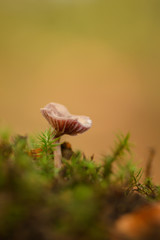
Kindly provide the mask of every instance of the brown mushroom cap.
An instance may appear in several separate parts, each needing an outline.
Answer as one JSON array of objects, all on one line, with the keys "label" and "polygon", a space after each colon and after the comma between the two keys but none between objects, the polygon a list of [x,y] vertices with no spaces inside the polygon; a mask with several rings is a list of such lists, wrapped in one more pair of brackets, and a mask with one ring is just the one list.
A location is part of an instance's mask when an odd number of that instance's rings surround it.
[{"label": "brown mushroom cap", "polygon": [[89,117],[85,116],[74,115],[70,114],[66,107],[60,104],[56,103],[50,103],[45,106],[45,107],[40,109],[40,110],[42,114],[53,128],[55,129],[56,133],[56,137],[62,136],[64,134],[73,135],[77,135],[78,133],[82,133],[86,131],[90,128],[92,124],[92,120]]}]

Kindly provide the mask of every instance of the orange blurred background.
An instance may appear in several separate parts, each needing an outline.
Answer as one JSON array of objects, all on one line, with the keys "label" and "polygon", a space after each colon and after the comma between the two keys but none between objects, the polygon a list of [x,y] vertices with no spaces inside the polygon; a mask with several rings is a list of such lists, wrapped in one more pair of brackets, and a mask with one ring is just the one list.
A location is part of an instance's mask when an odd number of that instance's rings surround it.
[{"label": "orange blurred background", "polygon": [[0,106],[1,112],[0,119],[1,125],[10,126],[16,133],[25,134],[33,134],[45,129],[48,125],[46,121],[41,115],[39,109],[50,102],[57,102],[65,105],[71,113],[90,116],[93,121],[93,127],[84,134],[74,137],[67,136],[63,138],[71,143],[74,149],[81,149],[89,156],[95,153],[95,159],[99,159],[103,154],[107,154],[113,144],[116,134],[120,132],[131,134],[131,142],[135,143],[134,152],[139,166],[144,166],[149,153],[149,147],[155,147],[156,153],[153,168],[153,176],[155,181],[160,182],[160,94],[160,69],[159,65],[160,59],[160,2],[156,0],[115,1],[99,0],[25,0],[21,1],[1,0],[0,5],[0,30],[1,34],[0,43]]}]

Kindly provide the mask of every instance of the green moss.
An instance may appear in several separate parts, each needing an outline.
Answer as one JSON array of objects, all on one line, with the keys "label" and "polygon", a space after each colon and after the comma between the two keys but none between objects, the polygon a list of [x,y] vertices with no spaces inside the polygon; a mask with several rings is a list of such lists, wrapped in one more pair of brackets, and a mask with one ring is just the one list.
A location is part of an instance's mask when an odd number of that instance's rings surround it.
[{"label": "green moss", "polygon": [[142,170],[137,168],[133,163],[129,140],[129,135],[117,137],[116,143],[110,154],[102,158],[101,164],[97,164],[91,159],[87,159],[80,151],[72,154],[72,156],[69,160],[62,158],[63,164],[61,169],[54,168],[54,151],[56,144],[52,138],[52,134],[51,130],[47,130],[36,138],[18,136],[10,138],[1,137],[0,142],[0,239],[11,239],[15,240],[20,239],[38,239],[47,240],[54,239],[58,240],[87,239],[85,240],[107,239],[112,225],[120,215],[132,211],[137,207],[160,199],[160,187],[153,184],[151,178],[146,178],[143,184],[141,180]]}]

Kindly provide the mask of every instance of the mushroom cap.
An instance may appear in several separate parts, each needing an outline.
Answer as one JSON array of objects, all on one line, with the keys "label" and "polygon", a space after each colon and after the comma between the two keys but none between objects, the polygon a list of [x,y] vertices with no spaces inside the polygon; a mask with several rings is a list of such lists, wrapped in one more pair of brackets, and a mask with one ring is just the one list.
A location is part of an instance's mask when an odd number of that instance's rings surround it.
[{"label": "mushroom cap", "polygon": [[63,105],[56,103],[50,103],[45,106],[45,107],[40,109],[40,110],[42,114],[53,128],[54,128],[56,133],[55,137],[58,137],[63,135],[64,134],[73,135],[77,135],[78,133],[82,133],[86,131],[90,128],[92,124],[92,120],[89,117],[85,116],[74,115],[70,114],[66,107]]}]

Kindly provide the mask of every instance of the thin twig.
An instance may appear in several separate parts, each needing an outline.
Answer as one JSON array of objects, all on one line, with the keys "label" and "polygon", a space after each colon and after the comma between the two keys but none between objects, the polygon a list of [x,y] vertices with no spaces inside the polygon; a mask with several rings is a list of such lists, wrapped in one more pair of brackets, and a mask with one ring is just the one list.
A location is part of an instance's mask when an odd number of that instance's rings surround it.
[{"label": "thin twig", "polygon": [[150,148],[149,150],[149,154],[146,167],[145,176],[146,178],[150,178],[151,177],[151,173],[153,161],[155,155],[155,151],[156,152],[154,148]]}]

